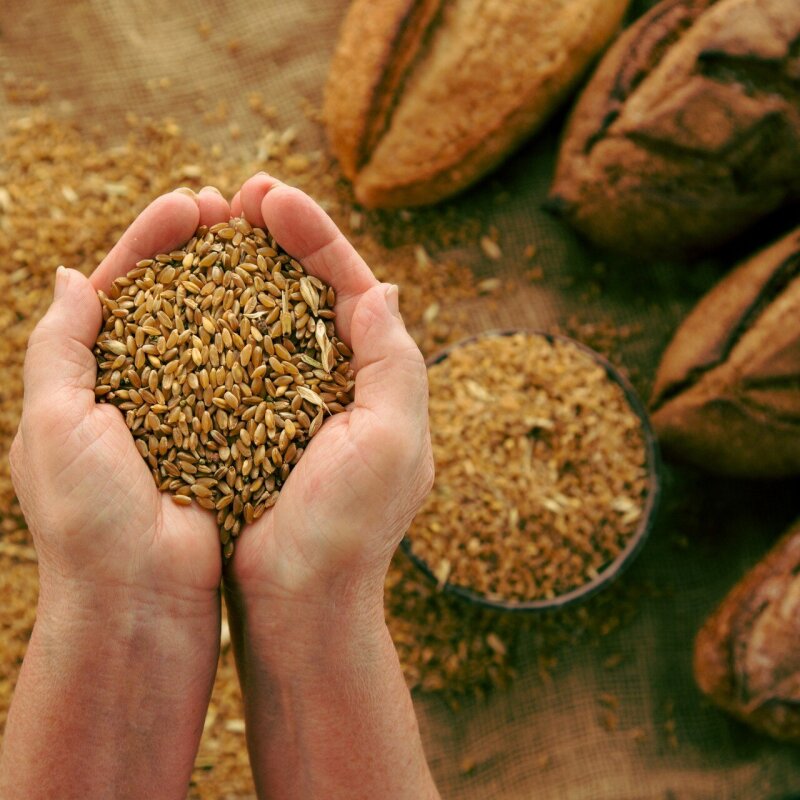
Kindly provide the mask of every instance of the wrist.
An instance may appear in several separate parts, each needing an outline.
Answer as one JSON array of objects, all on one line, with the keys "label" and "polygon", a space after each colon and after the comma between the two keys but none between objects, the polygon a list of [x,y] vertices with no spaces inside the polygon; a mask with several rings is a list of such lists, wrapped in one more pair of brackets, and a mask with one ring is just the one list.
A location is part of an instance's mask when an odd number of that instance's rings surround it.
[{"label": "wrist", "polygon": [[145,676],[154,690],[153,696],[166,693],[180,705],[181,693],[190,706],[197,695],[207,694],[215,670],[219,647],[220,610],[218,592],[202,599],[177,593],[160,594],[140,589],[71,581],[42,579],[33,637],[39,649],[55,662],[67,665],[80,663],[96,677],[98,691],[106,692],[110,701],[122,686],[134,687],[140,683],[140,676]]},{"label": "wrist", "polygon": [[96,626],[100,620],[105,632],[113,632],[115,625],[159,626],[174,621],[191,626],[196,623],[201,627],[208,621],[215,622],[219,617],[219,590],[198,591],[172,584],[167,588],[157,588],[145,585],[133,585],[112,580],[75,578],[45,570],[40,567],[37,618],[55,626],[66,626],[79,629],[83,626]]},{"label": "wrist", "polygon": [[237,592],[229,586],[225,588],[245,709],[248,742],[259,796],[352,798],[356,797],[437,798],[423,753],[411,700],[384,617],[381,591],[339,593],[320,605],[317,595],[313,601],[263,604],[264,599]]},{"label": "wrist", "polygon": [[45,583],[37,610],[37,617],[7,722],[3,763],[0,772],[0,795],[12,797],[60,797],[66,793],[89,797],[106,797],[116,793],[111,787],[125,786],[130,796],[184,797],[213,683],[219,648],[219,609],[199,612],[195,603],[166,608],[142,598],[90,588]]},{"label": "wrist", "polygon": [[[145,592],[121,591],[117,588],[91,587],[44,583],[41,588],[34,631],[36,638],[47,646],[49,654],[67,656],[80,651],[97,661],[99,671],[112,670],[118,665],[124,670],[140,665],[147,666],[154,665],[153,678],[158,679],[158,672],[170,673],[213,670],[218,652],[220,611],[218,597],[209,597],[203,602],[174,597],[166,598]],[[106,650],[114,654],[113,658],[99,657]]]},{"label": "wrist", "polygon": [[224,586],[233,637],[242,654],[279,670],[300,670],[308,666],[322,668],[329,663],[341,661],[340,656],[351,651],[367,658],[377,648],[382,648],[388,637],[384,613],[382,583],[364,582],[343,579],[324,592],[316,591],[305,594],[289,595],[283,592],[275,592],[226,580]]}]

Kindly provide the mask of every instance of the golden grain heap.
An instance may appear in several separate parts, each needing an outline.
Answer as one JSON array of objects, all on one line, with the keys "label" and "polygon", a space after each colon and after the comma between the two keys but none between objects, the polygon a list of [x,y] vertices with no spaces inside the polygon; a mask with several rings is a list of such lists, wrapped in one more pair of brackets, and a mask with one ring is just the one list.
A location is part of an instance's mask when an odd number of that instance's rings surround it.
[{"label": "golden grain heap", "polygon": [[629,405],[622,389],[589,354],[567,340],[520,333],[509,336],[486,336],[456,348],[429,370],[431,428],[437,473],[434,488],[408,533],[413,551],[428,564],[441,583],[462,585],[494,600],[530,600],[556,597],[588,582],[619,555],[640,522],[649,483],[641,422]]},{"label": "golden grain heap", "polygon": [[183,248],[139,262],[131,272],[115,281],[108,296],[100,292],[104,323],[94,350],[98,364],[96,394],[98,401],[115,404],[125,415],[126,423],[160,490],[171,492],[175,502],[186,506],[193,501],[216,513],[224,556],[229,558],[242,525],[256,520],[276,502],[283,483],[328,414],[341,413],[352,398],[351,351],[334,335],[334,291],[314,276],[306,275],[301,265],[280,249],[271,235],[239,218],[200,229]]}]

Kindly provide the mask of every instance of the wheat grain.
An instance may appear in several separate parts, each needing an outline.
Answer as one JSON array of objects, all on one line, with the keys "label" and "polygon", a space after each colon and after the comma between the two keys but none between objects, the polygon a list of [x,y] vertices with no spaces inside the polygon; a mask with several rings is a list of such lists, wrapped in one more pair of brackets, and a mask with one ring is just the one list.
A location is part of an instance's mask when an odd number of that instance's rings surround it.
[{"label": "wheat grain", "polygon": [[233,553],[233,542],[245,522],[256,520],[277,501],[281,487],[323,422],[323,413],[342,413],[352,398],[353,379],[342,343],[336,338],[332,316],[319,316],[335,304],[335,293],[287,255],[267,232],[240,218],[199,230],[183,248],[140,261],[128,274],[115,282],[108,296],[100,292],[104,324],[94,349],[98,367],[95,393],[97,400],[120,408],[159,489],[174,493],[174,503],[188,505],[193,501],[215,513],[226,559]]}]

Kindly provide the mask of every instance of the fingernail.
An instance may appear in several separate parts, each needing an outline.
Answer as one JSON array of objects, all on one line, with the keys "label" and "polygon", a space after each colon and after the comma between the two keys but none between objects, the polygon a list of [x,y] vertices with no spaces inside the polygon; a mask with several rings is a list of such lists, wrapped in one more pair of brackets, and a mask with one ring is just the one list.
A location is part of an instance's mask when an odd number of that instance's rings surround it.
[{"label": "fingernail", "polygon": [[197,195],[191,188],[187,187],[180,187],[174,190],[175,192],[183,194],[194,199],[195,199]]},{"label": "fingernail", "polygon": [[399,290],[397,285],[390,285],[385,293],[385,299],[387,307],[391,314],[398,319],[402,319],[399,308]]},{"label": "fingernail", "polygon": [[202,187],[200,191],[204,191],[208,190],[214,192],[220,196],[222,196],[222,194],[218,188],[214,186],[210,185],[207,185]]},{"label": "fingernail", "polygon": [[58,300],[65,292],[69,279],[68,270],[62,265],[57,268],[55,277],[54,294],[54,300]]},{"label": "fingernail", "polygon": [[270,180],[273,183],[268,187],[268,191],[269,191],[283,184],[281,181],[265,171],[261,171],[257,173],[255,177],[262,176]]},{"label": "fingernail", "polygon": [[277,186],[283,186],[283,181],[279,178],[277,178],[269,173],[262,171],[256,173],[256,177],[266,178],[272,182],[268,190],[269,192]]}]

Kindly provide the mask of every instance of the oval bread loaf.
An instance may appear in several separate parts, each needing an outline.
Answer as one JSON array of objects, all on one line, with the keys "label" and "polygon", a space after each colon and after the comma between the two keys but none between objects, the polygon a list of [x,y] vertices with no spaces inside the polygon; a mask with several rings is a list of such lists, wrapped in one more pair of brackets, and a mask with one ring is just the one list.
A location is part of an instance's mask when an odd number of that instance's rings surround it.
[{"label": "oval bread loaf", "polygon": [[346,176],[353,182],[357,199],[367,207],[398,207],[433,203],[460,191],[497,165],[511,150],[546,120],[618,28],[629,0],[384,0],[353,0],[346,17],[329,74],[323,112],[332,148]]},{"label": "oval bread loaf", "polygon": [[716,473],[760,477],[800,474],[800,227],[736,268],[703,298],[679,328],[665,352],[657,372],[652,399],[652,423],[665,450]]},{"label": "oval bread loaf", "polygon": [[701,629],[696,639],[694,654],[694,674],[700,689],[717,705],[753,727],[777,739],[800,743],[800,580],[800,521],[798,521],[769,552],[731,591]]},{"label": "oval bread loaf", "polygon": [[709,250],[793,198],[800,197],[800,2],[796,0],[664,0],[618,38],[585,88],[570,119],[560,151],[551,197],[552,205],[593,242],[607,248],[639,255],[684,255]]}]

